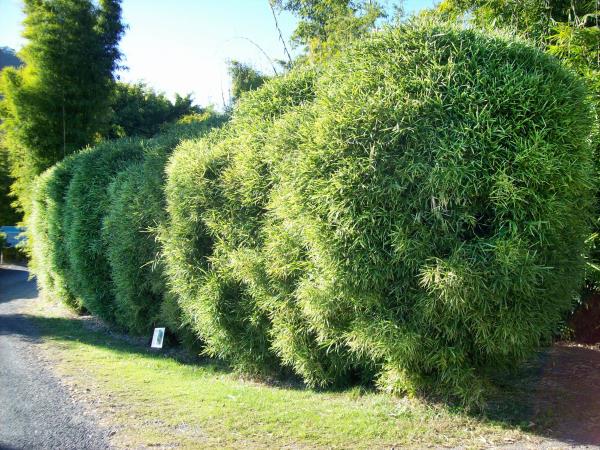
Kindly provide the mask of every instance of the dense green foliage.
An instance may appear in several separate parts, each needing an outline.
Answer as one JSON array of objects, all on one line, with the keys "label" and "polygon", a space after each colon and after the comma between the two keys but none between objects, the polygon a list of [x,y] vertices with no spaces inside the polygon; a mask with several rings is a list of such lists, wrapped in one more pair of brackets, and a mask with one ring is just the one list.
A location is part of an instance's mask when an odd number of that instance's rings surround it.
[{"label": "dense green foliage", "polygon": [[31,256],[29,266],[36,275],[38,282],[38,286],[44,295],[50,298],[58,299],[77,310],[82,310],[81,300],[75,296],[70,276],[72,272],[66,246],[64,221],[65,217],[65,198],[73,173],[79,154],[75,154],[64,159],[46,171],[37,178],[34,187],[32,197],[32,210],[28,221]]},{"label": "dense green foliage", "polygon": [[14,180],[10,175],[10,168],[9,164],[8,151],[2,147],[0,142],[0,225],[15,225],[21,221],[22,216],[15,208],[11,206],[13,200],[10,196],[10,187]]},{"label": "dense green foliage", "polygon": [[522,43],[438,26],[406,26],[365,39],[333,61],[316,81],[301,71],[273,81],[241,101],[230,125],[219,134],[181,146],[168,168],[167,198],[172,232],[165,244],[169,277],[187,316],[206,343],[208,353],[228,358],[246,370],[272,364],[272,352],[312,385],[324,385],[376,370],[380,387],[396,391],[435,390],[469,401],[478,400],[485,370],[517,362],[550,337],[563,311],[569,308],[581,281],[584,247],[591,204],[591,113],[583,84],[551,58]]},{"label": "dense green foliage", "polygon": [[18,55],[25,65],[20,68],[4,68],[0,82],[0,117],[3,121],[2,125],[4,146],[9,151],[12,176],[15,180],[13,190],[22,209],[27,213],[32,180],[37,175],[67,155],[95,142],[106,126],[109,118],[109,97],[113,84],[113,72],[119,59],[118,42],[123,32],[120,16],[120,0],[51,0],[47,1],[25,0],[24,5],[25,18],[23,35],[28,41]]},{"label": "dense green foliage", "polygon": [[[0,135],[0,225],[15,225],[22,219],[22,215],[14,208],[10,205],[15,200],[10,197],[10,187],[14,181],[10,175],[9,156],[8,151],[3,147],[2,138]],[[22,63],[13,50],[7,47],[0,47],[0,71],[5,67],[18,67]]]},{"label": "dense green foliage", "polygon": [[[271,4],[278,9],[291,12],[298,17],[299,22],[291,38],[294,44],[304,46],[307,55],[312,61],[321,62],[326,61],[353,41],[364,36],[375,27],[376,23],[388,16],[382,2],[370,0],[269,0]],[[401,6],[396,6],[397,14],[402,12]]]},{"label": "dense green foliage", "polygon": [[28,222],[31,245],[31,267],[44,294],[52,298],[59,299],[77,310],[85,309],[136,333],[146,332],[159,318],[183,338],[188,338],[181,324],[179,308],[171,296],[165,303],[166,292],[161,260],[157,256],[158,252],[157,234],[166,214],[162,192],[164,167],[171,150],[182,140],[205,133],[208,129],[221,123],[224,118],[212,112],[185,118],[185,124],[168,126],[162,136],[152,139],[129,138],[106,142],[68,157],[46,171],[37,178],[32,196],[32,210]]},{"label": "dense green foliage", "polygon": [[470,13],[469,20],[479,27],[492,30],[504,28],[513,30],[536,42],[543,43],[548,41],[548,37],[554,34],[557,26],[569,23],[586,26],[595,25],[595,14],[598,8],[597,0],[548,0],[544,1],[534,0],[443,0],[438,8],[442,13],[452,15]]},{"label": "dense green foliage", "polygon": [[257,89],[265,83],[269,78],[261,73],[250,65],[237,61],[233,60],[228,63],[228,71],[231,78],[231,99],[234,104],[240,97],[243,93],[252,91]]},{"label": "dense green foliage", "polygon": [[[485,29],[505,28],[529,38],[546,51],[559,58],[585,78],[590,89],[590,93],[596,106],[596,117],[592,119],[596,122],[600,116],[600,9],[596,0],[553,0],[545,2],[533,1],[484,0],[444,0],[438,8],[442,15],[456,18],[468,13],[469,21],[478,27]],[[590,256],[586,278],[586,288],[594,290],[600,290],[600,213],[599,211],[595,229],[588,241],[592,249]],[[596,174],[600,177],[600,140],[596,140]]]},{"label": "dense green foliage", "polygon": [[192,114],[197,114],[202,112],[201,108],[193,105],[191,95],[183,96],[177,95],[174,102],[170,101],[164,94],[158,93],[148,86],[141,82],[132,84],[117,82],[112,95],[111,106],[113,113],[108,137],[113,138],[132,136],[151,137],[158,133],[165,125],[172,123],[184,116]]},{"label": "dense green foliage", "polygon": [[455,19],[464,19],[466,14],[469,22],[480,28],[490,30],[504,28],[517,33],[531,40],[550,53],[558,57],[585,77],[590,85],[596,103],[600,105],[600,13],[596,0],[553,0],[545,2],[533,1],[484,0],[444,0],[439,7],[439,11],[443,16]]},{"label": "dense green foliage", "polygon": [[143,146],[139,139],[125,138],[120,140],[103,142],[95,147],[78,154],[70,183],[66,195],[64,222],[65,242],[68,256],[69,278],[74,294],[88,311],[110,322],[115,321],[115,310],[110,267],[106,252],[106,245],[102,238],[102,220],[108,208],[109,200],[107,188],[117,174],[134,163],[143,161]]},{"label": "dense green foliage", "polygon": [[[116,323],[137,334],[148,332],[151,328],[167,321],[174,331],[181,327],[176,302],[168,295],[158,240],[158,235],[166,220],[166,210],[163,192],[164,178],[164,168],[173,148],[182,140],[203,134],[210,128],[219,124],[219,116],[209,116],[206,120],[186,125],[180,125],[153,139],[141,141],[144,154],[143,161],[136,162],[118,174],[108,188],[109,202],[103,222],[103,239],[110,266],[116,307],[115,312]],[[169,296],[169,304],[165,307],[163,300]]]},{"label": "dense green foliage", "polygon": [[[38,178],[32,224],[37,273],[50,292],[64,285],[83,307],[138,334],[166,321],[172,328],[191,329],[203,342],[205,353],[228,361],[241,371],[268,374],[283,368],[296,372],[309,386],[327,386],[357,379],[375,380],[382,389],[395,392],[433,392],[474,404],[481,399],[488,371],[515,364],[553,336],[562,313],[570,308],[581,284],[593,207],[593,107],[584,83],[556,59],[521,41],[422,21],[375,33],[358,41],[318,69],[304,64],[240,97],[226,126],[203,135],[218,119],[171,130],[152,139],[124,139],[104,143],[70,158]],[[39,264],[62,250],[66,264]]]},{"label": "dense green foliage", "polygon": [[[304,71],[282,78],[276,78],[257,91],[244,96],[238,105],[232,121],[225,129],[200,140],[186,142],[179,148],[168,167],[167,201],[170,218],[169,231],[165,237],[164,250],[170,283],[182,306],[185,316],[205,343],[207,353],[226,358],[243,370],[257,372],[274,364],[267,334],[268,320],[252,297],[245,293],[243,274],[225,258],[219,259],[238,246],[242,249],[255,246],[262,203],[253,196],[264,190],[263,183],[268,183],[269,154],[261,152],[264,147],[263,134],[283,112],[310,98],[314,76],[313,72]],[[252,170],[256,177],[257,187],[242,179],[229,167],[236,167],[241,173]]]}]

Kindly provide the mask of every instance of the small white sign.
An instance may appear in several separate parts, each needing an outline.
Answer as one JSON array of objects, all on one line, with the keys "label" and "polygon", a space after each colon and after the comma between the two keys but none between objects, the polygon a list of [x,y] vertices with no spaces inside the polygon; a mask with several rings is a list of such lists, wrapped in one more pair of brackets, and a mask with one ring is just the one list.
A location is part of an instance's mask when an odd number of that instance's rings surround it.
[{"label": "small white sign", "polygon": [[155,328],[151,345],[151,348],[159,348],[159,349],[163,347],[163,343],[165,332],[165,328]]}]

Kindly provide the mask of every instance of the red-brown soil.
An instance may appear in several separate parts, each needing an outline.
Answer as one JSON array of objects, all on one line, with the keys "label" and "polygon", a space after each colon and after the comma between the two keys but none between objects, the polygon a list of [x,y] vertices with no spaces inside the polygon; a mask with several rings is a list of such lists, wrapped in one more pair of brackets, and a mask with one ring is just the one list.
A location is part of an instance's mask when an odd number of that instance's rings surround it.
[{"label": "red-brown soil", "polygon": [[583,344],[593,344],[600,343],[600,294],[593,294],[588,297],[584,303],[575,313],[569,323],[574,332],[574,341]]},{"label": "red-brown soil", "polygon": [[570,445],[591,446],[600,445],[600,347],[579,345],[571,343],[558,343],[550,349],[542,369],[541,376],[532,388],[532,398],[535,428],[540,434]]}]

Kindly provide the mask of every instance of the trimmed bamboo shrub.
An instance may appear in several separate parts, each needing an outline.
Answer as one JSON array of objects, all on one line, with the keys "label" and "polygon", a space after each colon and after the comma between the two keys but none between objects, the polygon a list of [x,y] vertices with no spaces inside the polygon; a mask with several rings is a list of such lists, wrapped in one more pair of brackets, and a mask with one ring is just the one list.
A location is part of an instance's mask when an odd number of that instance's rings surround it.
[{"label": "trimmed bamboo shrub", "polygon": [[264,311],[257,305],[252,286],[230,256],[233,254],[244,254],[255,249],[260,241],[258,234],[269,182],[269,154],[263,151],[264,139],[273,122],[286,111],[304,102],[313,100],[312,88],[315,76],[312,71],[302,70],[272,81],[258,91],[250,93],[241,100],[230,123],[223,129],[203,139],[183,143],[176,151],[168,167],[167,202],[170,219],[168,231],[164,238],[164,250],[170,284],[182,307],[186,319],[205,343],[207,354],[228,359],[237,368],[251,372],[263,372],[277,366],[268,337],[269,321]]},{"label": "trimmed bamboo shrub", "polygon": [[380,367],[378,382],[383,388],[395,391],[436,390],[471,402],[479,399],[483,372],[517,362],[550,337],[563,313],[568,310],[581,282],[583,245],[590,219],[591,189],[590,109],[582,83],[552,58],[520,42],[436,26],[403,27],[373,36],[334,62],[318,83],[310,120],[302,122],[295,157],[281,165],[282,182],[272,194],[273,242],[267,244],[274,274],[303,264],[289,299],[300,305],[304,317],[323,343],[344,346]]},{"label": "trimmed bamboo shrub", "polygon": [[28,241],[31,257],[30,268],[36,273],[38,288],[45,296],[49,296],[53,298],[54,282],[51,270],[47,263],[50,258],[51,246],[48,234],[49,223],[48,212],[50,199],[46,191],[46,187],[53,174],[53,167],[40,175],[35,183],[32,196],[32,208],[31,213],[28,218]]},{"label": "trimmed bamboo shrub", "polygon": [[550,338],[562,314],[569,309],[582,281],[584,242],[591,218],[591,111],[582,82],[555,60],[522,42],[433,24],[412,24],[374,34],[334,60],[316,77],[300,71],[270,82],[242,101],[228,129],[203,140],[184,143],[176,152],[168,168],[167,195],[171,234],[164,240],[169,278],[187,319],[207,344],[208,353],[229,359],[241,369],[261,370],[272,364],[274,354],[312,385],[327,385],[361,371],[364,376],[374,372],[382,389],[402,392],[433,391],[476,403],[481,397],[486,372],[517,363]]},{"label": "trimmed bamboo shrub", "polygon": [[168,305],[164,306],[164,300],[168,296],[158,238],[160,228],[164,226],[166,213],[163,189],[164,183],[164,171],[167,160],[174,148],[180,141],[204,134],[219,121],[209,117],[204,121],[174,127],[167,132],[155,138],[141,142],[144,155],[143,161],[136,162],[118,174],[108,189],[108,207],[103,223],[102,233],[109,263],[115,300],[115,317],[118,324],[136,334],[147,333],[155,326],[167,323],[172,330],[176,332],[181,329],[180,316],[176,302],[171,298]]},{"label": "trimmed bamboo shrub", "polygon": [[53,166],[37,178],[32,197],[32,213],[29,219],[28,230],[28,240],[31,247],[31,256],[30,267],[36,275],[39,288],[45,295],[60,301],[77,310],[82,308],[81,302],[74,294],[69,284],[69,260],[66,251],[64,230],[63,223],[65,211],[65,197],[72,175],[77,155],[67,158]]},{"label": "trimmed bamboo shrub", "polygon": [[68,278],[74,293],[81,301],[84,308],[103,319],[111,322],[115,322],[115,307],[110,265],[106,253],[106,246],[102,236],[102,221],[107,211],[109,202],[108,187],[118,173],[135,163],[141,162],[143,158],[143,150],[142,141],[138,139],[122,139],[104,142],[91,149],[78,154],[74,168],[74,173],[67,192],[64,219],[64,228],[69,270]]},{"label": "trimmed bamboo shrub", "polygon": [[[297,68],[242,98],[227,126],[199,138],[208,127],[188,133],[176,128],[152,140],[128,139],[106,142],[64,161],[37,180],[31,224],[33,263],[44,291],[140,334],[161,322],[174,329],[189,329],[204,342],[206,354],[223,358],[242,371],[269,373],[284,365],[314,387],[345,383],[356,377],[376,381],[382,389],[397,392],[433,392],[474,404],[481,399],[487,372],[514,365],[551,338],[563,313],[569,309],[581,285],[593,202],[592,111],[585,88],[577,77],[552,58],[519,41],[434,24],[414,23],[372,34],[319,70]],[[178,144],[166,168],[166,187],[163,168],[170,151]]]}]

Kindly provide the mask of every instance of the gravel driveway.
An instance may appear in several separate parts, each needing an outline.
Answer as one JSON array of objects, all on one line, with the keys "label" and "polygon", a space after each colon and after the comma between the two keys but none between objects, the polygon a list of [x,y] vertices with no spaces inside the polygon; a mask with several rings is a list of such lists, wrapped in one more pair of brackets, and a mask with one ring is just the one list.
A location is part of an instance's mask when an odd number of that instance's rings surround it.
[{"label": "gravel driveway", "polygon": [[84,414],[83,408],[71,399],[68,392],[36,356],[38,352],[36,347],[39,342],[39,333],[34,323],[20,312],[38,296],[35,282],[27,281],[28,272],[21,268],[11,267],[0,267],[0,449],[108,449],[107,432],[96,427]]}]

